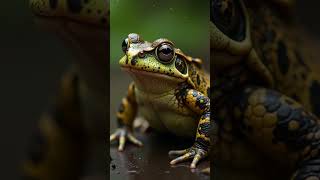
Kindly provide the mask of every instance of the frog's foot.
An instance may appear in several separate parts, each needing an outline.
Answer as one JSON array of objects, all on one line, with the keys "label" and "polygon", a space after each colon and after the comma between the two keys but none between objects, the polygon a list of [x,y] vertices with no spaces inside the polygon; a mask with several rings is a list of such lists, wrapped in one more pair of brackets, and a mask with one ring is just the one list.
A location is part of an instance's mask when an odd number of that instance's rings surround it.
[{"label": "frog's foot", "polygon": [[130,131],[126,128],[120,128],[116,130],[116,132],[110,135],[110,142],[115,141],[113,140],[119,139],[119,143],[118,150],[123,152],[125,144],[127,139],[131,142],[136,145],[141,146],[143,145],[142,142],[135,138],[131,131]]},{"label": "frog's foot", "polygon": [[170,162],[171,165],[175,165],[176,164],[192,158],[193,158],[193,160],[190,166],[190,168],[196,168],[197,163],[208,155],[208,152],[200,148],[198,148],[194,146],[191,146],[193,147],[183,150],[179,150],[169,151],[169,155],[180,156],[174,159]]},{"label": "frog's foot", "polygon": [[134,129],[139,129],[140,132],[145,133],[149,130],[150,130],[150,126],[147,120],[146,120],[141,117],[137,117],[139,118],[136,118],[133,124]]},{"label": "frog's foot", "polygon": [[207,168],[206,168],[202,170],[201,169],[201,173],[208,174],[209,176],[210,172],[210,167],[209,167]]}]

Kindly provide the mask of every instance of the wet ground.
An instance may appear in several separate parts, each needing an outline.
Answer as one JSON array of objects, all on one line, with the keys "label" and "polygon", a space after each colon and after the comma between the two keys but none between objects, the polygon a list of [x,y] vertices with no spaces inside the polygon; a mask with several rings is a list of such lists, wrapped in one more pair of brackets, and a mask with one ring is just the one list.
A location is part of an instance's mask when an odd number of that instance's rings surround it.
[{"label": "wet ground", "polygon": [[[138,180],[176,179],[174,178],[193,180],[193,179],[207,180],[211,177],[200,172],[203,169],[209,166],[209,161],[205,160],[200,162],[197,168],[193,172],[189,167],[191,162],[189,161],[172,167],[169,163],[171,159],[168,155],[168,150],[176,150],[188,148],[193,144],[192,140],[189,140],[178,138],[172,135],[167,135],[159,134],[151,130],[146,133],[142,133],[136,132],[137,137],[144,143],[144,147],[137,147],[131,144],[126,144],[125,152],[117,152],[117,143],[112,143],[110,147],[110,154],[111,158],[110,169],[110,180],[127,180],[140,179]],[[110,103],[110,132],[114,132],[116,125],[115,114],[122,97],[126,94],[126,90],[131,78],[124,73],[117,69],[110,71],[111,82]]]},{"label": "wet ground", "polygon": [[167,155],[169,150],[178,149],[183,149],[192,145],[192,143],[185,140],[178,139],[173,137],[161,135],[154,133],[149,133],[145,134],[139,134],[138,138],[144,142],[144,146],[140,148],[135,146],[131,144],[127,146],[124,152],[118,152],[116,148],[116,144],[112,145],[110,150],[111,158],[112,158],[110,166],[110,180],[137,179],[142,180],[157,179],[161,180],[166,179],[171,179],[179,177],[181,179],[187,179],[191,180],[196,179],[201,179],[205,180],[210,179],[210,177],[200,172],[204,168],[209,166],[208,160],[203,161],[199,164],[198,168],[193,171],[189,168],[191,162],[187,162],[174,166],[170,166],[169,162],[171,158]]}]

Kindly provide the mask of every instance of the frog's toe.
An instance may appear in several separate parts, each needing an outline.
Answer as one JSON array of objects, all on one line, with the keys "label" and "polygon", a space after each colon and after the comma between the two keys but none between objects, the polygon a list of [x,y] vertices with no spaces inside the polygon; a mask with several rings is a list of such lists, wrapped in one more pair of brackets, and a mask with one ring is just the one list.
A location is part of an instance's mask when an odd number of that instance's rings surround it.
[{"label": "frog's toe", "polygon": [[143,143],[136,138],[130,133],[129,132],[128,137],[129,141],[133,143],[134,144],[135,144],[139,146],[143,146]]},{"label": "frog's toe", "polygon": [[186,153],[187,153],[187,149],[183,150],[173,150],[168,152],[170,153],[167,153],[171,156],[172,155],[182,155]]},{"label": "frog's toe", "polygon": [[194,156],[191,152],[187,152],[187,153],[183,155],[176,158],[170,162],[171,165],[175,165],[176,164],[192,158]]},{"label": "frog's toe", "polygon": [[196,168],[197,163],[202,159],[206,157],[208,153],[200,148],[192,147],[191,148],[183,150],[179,150],[171,151],[170,150],[169,155],[181,155],[170,162],[171,165],[173,165],[184,161],[189,159],[193,158],[192,162],[190,166],[190,168]]},{"label": "frog's toe", "polygon": [[110,136],[110,142],[115,141],[113,140],[119,139],[119,144],[118,149],[119,151],[123,151],[125,146],[126,141],[128,140],[134,144],[140,146],[144,145],[142,143],[142,142],[135,138],[133,134],[127,130],[122,128],[120,129],[119,129],[114,133],[111,135]]}]

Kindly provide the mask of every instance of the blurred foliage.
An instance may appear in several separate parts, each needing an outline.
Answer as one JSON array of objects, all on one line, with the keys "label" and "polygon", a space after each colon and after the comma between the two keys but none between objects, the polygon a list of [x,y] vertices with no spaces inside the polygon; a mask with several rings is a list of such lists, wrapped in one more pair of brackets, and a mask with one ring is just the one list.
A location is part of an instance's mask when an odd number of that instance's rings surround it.
[{"label": "blurred foliage", "polygon": [[126,38],[129,33],[137,33],[145,40],[151,42],[159,38],[166,38],[174,42],[176,46],[189,55],[205,59],[209,59],[209,36],[208,32],[209,12],[209,1],[207,0],[202,1],[182,0],[110,0],[110,17],[111,21],[110,25],[111,33],[110,47],[111,51],[111,67],[118,67],[118,61],[123,55],[121,48],[122,41]]}]

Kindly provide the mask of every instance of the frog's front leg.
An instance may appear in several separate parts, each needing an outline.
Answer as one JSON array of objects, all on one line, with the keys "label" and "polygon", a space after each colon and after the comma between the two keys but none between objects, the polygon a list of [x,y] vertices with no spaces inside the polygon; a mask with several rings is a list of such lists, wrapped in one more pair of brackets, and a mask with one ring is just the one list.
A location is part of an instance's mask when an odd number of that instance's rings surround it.
[{"label": "frog's front leg", "polygon": [[181,155],[169,163],[173,165],[180,162],[193,158],[190,168],[195,168],[197,163],[208,155],[209,150],[210,146],[210,137],[209,135],[211,127],[210,120],[210,98],[201,93],[193,89],[182,89],[178,94],[177,99],[182,100],[183,104],[190,108],[193,111],[200,115],[200,119],[198,124],[196,136],[194,145],[188,149],[182,150],[170,151],[168,155]]},{"label": "frog's front leg", "polygon": [[116,131],[116,132],[110,135],[110,142],[111,142],[116,139],[119,139],[119,145],[118,149],[119,151],[123,151],[125,144],[125,143],[127,139],[134,144],[139,145],[137,146],[142,146],[142,143],[137,139],[135,137],[132,132],[133,132],[133,122],[136,116],[137,112],[137,105],[135,97],[135,93],[134,89],[135,87],[133,82],[129,86],[127,95],[126,97],[122,99],[122,102],[119,107],[117,114],[118,125],[119,127]]},{"label": "frog's front leg", "polygon": [[254,144],[263,152],[273,159],[278,161],[285,160],[287,168],[293,162],[295,170],[291,178],[293,180],[320,180],[320,122],[317,117],[310,113],[294,100],[284,95],[272,90],[255,87],[248,87],[239,95],[235,96],[238,103],[235,109],[235,115],[240,122],[241,126],[240,128],[250,141]]}]

